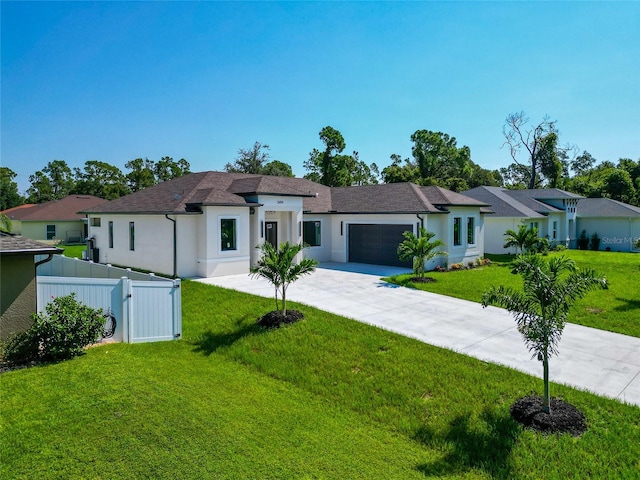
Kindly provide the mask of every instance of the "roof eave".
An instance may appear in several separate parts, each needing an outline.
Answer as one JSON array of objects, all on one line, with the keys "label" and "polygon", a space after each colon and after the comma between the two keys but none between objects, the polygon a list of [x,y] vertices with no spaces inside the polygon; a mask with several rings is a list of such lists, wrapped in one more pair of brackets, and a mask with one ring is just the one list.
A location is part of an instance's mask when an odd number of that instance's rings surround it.
[{"label": "roof eave", "polygon": [[325,211],[318,211],[304,210],[303,213],[320,214],[343,215],[362,215],[366,214],[373,215],[386,215],[409,214],[442,214],[451,213],[448,211],[426,211],[422,210],[406,211],[337,211],[333,210]]},{"label": "roof eave", "polygon": [[270,192],[241,192],[237,193],[234,193],[235,195],[244,196],[260,195],[271,196],[300,197],[314,198],[318,196],[314,193],[307,193],[309,194],[301,193],[292,193]]},{"label": "roof eave", "polygon": [[0,255],[19,255],[30,254],[34,255],[47,254],[60,254],[65,250],[55,247],[50,248],[32,249],[24,249],[4,250],[0,251]]}]

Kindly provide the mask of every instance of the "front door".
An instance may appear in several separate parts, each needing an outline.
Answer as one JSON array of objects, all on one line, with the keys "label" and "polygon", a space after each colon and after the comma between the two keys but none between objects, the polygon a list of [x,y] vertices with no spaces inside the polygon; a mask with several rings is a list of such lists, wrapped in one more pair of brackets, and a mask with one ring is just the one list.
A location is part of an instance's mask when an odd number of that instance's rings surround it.
[{"label": "front door", "polygon": [[269,243],[276,248],[278,248],[277,227],[277,222],[273,221],[266,221],[265,224],[265,240]]}]

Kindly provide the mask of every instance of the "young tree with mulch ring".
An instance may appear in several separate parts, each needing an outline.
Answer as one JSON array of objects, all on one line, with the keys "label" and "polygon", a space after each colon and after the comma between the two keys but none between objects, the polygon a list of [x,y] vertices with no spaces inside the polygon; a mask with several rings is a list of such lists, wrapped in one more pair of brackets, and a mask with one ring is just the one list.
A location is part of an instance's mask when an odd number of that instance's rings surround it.
[{"label": "young tree with mulch ring", "polygon": [[[301,312],[293,311],[287,312],[286,303],[286,293],[289,285],[304,275],[311,274],[319,263],[314,259],[304,257],[296,263],[296,256],[305,248],[302,243],[298,244],[284,243],[277,248],[265,241],[260,247],[262,254],[256,266],[251,269],[252,276],[264,278],[274,286],[275,292],[276,311],[270,313],[261,318],[260,323],[266,326],[278,326],[282,323],[291,323],[302,318]],[[278,299],[280,293],[282,300],[282,309],[279,308]]]},{"label": "young tree with mulch ring", "polygon": [[[507,309],[515,318],[518,330],[522,335],[525,343],[535,358],[543,363],[544,394],[540,409],[549,419],[553,430],[554,421],[549,390],[549,358],[558,352],[557,347],[567,320],[568,314],[573,305],[590,291],[597,288],[607,289],[607,279],[591,269],[577,269],[573,260],[562,256],[552,258],[548,261],[535,254],[520,255],[515,261],[513,273],[522,275],[523,281],[523,291],[503,286],[493,286],[483,294],[482,301],[483,306],[496,305]],[[512,408],[512,417],[521,422],[521,415]],[[531,408],[531,402],[521,402],[523,408]],[[533,421],[533,412],[524,416]],[[581,414],[575,417],[577,422],[580,418]]]}]

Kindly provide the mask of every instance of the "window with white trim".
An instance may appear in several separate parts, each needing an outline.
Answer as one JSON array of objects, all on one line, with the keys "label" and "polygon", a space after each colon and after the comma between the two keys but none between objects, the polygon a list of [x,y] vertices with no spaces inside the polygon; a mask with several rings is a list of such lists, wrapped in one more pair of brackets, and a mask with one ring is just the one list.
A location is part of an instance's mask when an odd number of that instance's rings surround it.
[{"label": "window with white trim", "polygon": [[56,236],[56,225],[46,225],[46,238],[47,240],[51,240],[55,238]]},{"label": "window with white trim", "polygon": [[453,245],[456,246],[460,246],[461,244],[461,224],[462,218],[460,217],[454,217],[453,236]]},{"label": "window with white trim", "polygon": [[113,225],[113,221],[109,221],[108,224],[108,240],[109,248],[113,248],[114,242],[114,236]]},{"label": "window with white trim", "polygon": [[135,249],[135,226],[134,222],[129,222],[129,247],[130,251],[134,251]]},{"label": "window with white trim", "polygon": [[237,236],[237,222],[235,218],[220,218],[220,231],[221,251],[230,251],[237,250],[236,238]]},{"label": "window with white trim", "polygon": [[467,220],[467,242],[470,246],[475,244],[475,218],[473,217],[468,217]]}]

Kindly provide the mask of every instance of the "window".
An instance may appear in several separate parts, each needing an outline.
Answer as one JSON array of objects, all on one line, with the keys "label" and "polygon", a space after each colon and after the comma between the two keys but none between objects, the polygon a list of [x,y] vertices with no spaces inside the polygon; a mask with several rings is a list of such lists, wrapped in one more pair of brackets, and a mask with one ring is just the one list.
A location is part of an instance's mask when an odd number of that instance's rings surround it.
[{"label": "window", "polygon": [[555,221],[553,223],[553,240],[556,240],[557,238],[557,231],[558,223],[559,222]]},{"label": "window", "polygon": [[531,230],[535,229],[539,231],[538,226],[539,225],[538,222],[531,222],[530,224],[530,228]]},{"label": "window", "polygon": [[224,218],[220,220],[221,242],[221,250],[224,251],[236,250],[236,219]]},{"label": "window", "polygon": [[91,217],[90,221],[90,225],[93,227],[100,227],[101,225],[101,218],[99,217]]},{"label": "window", "polygon": [[56,236],[56,226],[54,225],[46,225],[46,238],[47,240],[51,240],[55,238]]},{"label": "window", "polygon": [[108,226],[109,246],[109,248],[113,248],[113,243],[114,245],[113,238],[113,221],[109,221]]},{"label": "window", "polygon": [[474,217],[470,217],[468,218],[467,219],[467,243],[471,245],[475,244],[475,219]]},{"label": "window", "polygon": [[136,250],[135,249],[135,226],[134,222],[129,222],[129,249],[132,251]]},{"label": "window", "polygon": [[454,225],[453,242],[454,246],[458,246],[461,245],[461,217],[455,217],[454,220]]},{"label": "window", "polygon": [[321,246],[321,221],[303,221],[303,242],[308,245],[312,247],[317,246]]}]

